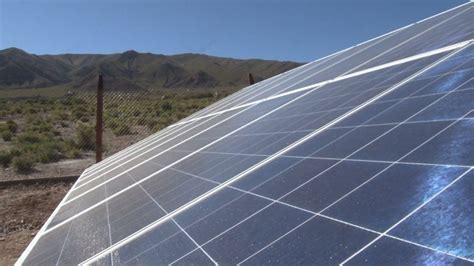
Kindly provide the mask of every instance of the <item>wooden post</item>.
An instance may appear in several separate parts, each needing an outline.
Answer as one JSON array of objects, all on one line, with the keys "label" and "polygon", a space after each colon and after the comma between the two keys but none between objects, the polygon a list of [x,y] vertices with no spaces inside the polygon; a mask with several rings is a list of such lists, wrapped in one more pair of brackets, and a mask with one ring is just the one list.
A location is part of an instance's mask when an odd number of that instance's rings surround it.
[{"label": "wooden post", "polygon": [[96,162],[100,162],[102,159],[102,144],[103,122],[103,79],[102,75],[99,75],[98,80],[97,94],[96,127]]},{"label": "wooden post", "polygon": [[253,85],[255,82],[252,74],[250,72],[248,76],[249,85]]}]

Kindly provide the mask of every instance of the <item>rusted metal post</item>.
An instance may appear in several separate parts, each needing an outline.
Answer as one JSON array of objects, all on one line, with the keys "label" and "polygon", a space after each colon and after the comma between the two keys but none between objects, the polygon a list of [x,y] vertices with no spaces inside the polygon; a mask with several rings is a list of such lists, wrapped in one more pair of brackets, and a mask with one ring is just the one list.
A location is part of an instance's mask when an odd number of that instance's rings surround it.
[{"label": "rusted metal post", "polygon": [[96,130],[96,162],[100,162],[102,159],[102,144],[103,122],[103,79],[102,75],[99,75],[98,82],[97,93],[97,97]]},{"label": "rusted metal post", "polygon": [[255,83],[253,75],[250,73],[249,73],[248,77],[249,85],[253,85]]}]

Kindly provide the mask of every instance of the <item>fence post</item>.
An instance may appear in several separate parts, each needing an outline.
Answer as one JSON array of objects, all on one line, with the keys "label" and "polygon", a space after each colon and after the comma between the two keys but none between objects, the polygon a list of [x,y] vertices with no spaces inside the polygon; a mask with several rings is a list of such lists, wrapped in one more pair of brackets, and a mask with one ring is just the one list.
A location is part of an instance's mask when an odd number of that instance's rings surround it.
[{"label": "fence post", "polygon": [[250,73],[249,73],[248,77],[249,85],[253,85],[255,83],[253,75]]},{"label": "fence post", "polygon": [[103,122],[103,79],[102,75],[99,75],[98,80],[97,94],[96,123],[96,162],[100,162],[102,159],[102,144]]}]

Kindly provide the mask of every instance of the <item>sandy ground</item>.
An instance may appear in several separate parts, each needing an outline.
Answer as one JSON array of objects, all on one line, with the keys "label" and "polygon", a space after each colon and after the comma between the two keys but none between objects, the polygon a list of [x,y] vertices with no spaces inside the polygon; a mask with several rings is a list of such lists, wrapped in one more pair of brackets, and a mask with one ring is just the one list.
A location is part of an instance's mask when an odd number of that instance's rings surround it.
[{"label": "sandy ground", "polygon": [[0,187],[0,265],[12,265],[20,255],[64,196],[73,183],[58,183],[56,184],[30,185],[19,185],[4,187]]}]

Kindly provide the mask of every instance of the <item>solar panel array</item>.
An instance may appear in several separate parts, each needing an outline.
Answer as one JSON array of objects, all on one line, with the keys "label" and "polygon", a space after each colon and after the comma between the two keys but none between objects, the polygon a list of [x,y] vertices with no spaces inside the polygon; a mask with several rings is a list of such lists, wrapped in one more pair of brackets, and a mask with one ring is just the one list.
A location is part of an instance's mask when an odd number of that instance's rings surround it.
[{"label": "solar panel array", "polygon": [[81,176],[20,258],[18,264],[65,265],[82,263],[96,265],[162,264],[330,264],[415,264],[450,263],[469,264],[474,262],[474,14],[474,3],[471,2],[245,88],[234,94],[87,169]]}]

